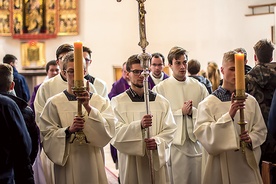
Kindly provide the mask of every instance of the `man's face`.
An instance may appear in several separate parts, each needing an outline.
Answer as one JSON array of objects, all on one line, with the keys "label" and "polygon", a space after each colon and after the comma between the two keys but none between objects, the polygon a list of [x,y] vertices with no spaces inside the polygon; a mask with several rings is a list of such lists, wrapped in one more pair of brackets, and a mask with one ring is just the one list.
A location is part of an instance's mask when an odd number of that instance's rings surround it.
[{"label": "man's face", "polygon": [[162,72],[164,67],[162,58],[160,57],[156,58],[154,56],[151,60],[151,62],[150,69],[153,75],[153,76],[158,77],[162,76],[161,75],[161,71]]},{"label": "man's face", "polygon": [[64,71],[63,72],[66,77],[68,83],[70,87],[73,87],[74,85],[74,62],[68,62],[67,65],[67,69]]},{"label": "man's face", "polygon": [[178,80],[179,81],[185,81],[186,79],[187,62],[187,58],[186,55],[182,55],[177,59],[174,58],[172,61],[172,64],[169,64],[170,67],[173,73],[174,78]]},{"label": "man's face", "polygon": [[127,75],[128,71],[127,73],[126,66],[126,64],[124,64],[122,70],[122,76],[125,80],[129,80],[129,79]]},{"label": "man's face", "polygon": [[89,56],[88,52],[83,52],[83,56],[85,60],[85,69],[88,70],[88,68],[92,61],[90,56]]},{"label": "man's face", "polygon": [[60,69],[59,71],[59,66],[57,65],[51,65],[50,64],[49,69],[47,73],[48,78],[51,78],[57,75],[58,73],[59,75]]},{"label": "man's face", "polygon": [[67,53],[65,52],[63,53],[61,53],[58,57],[57,64],[58,64],[61,71],[63,71],[63,59],[62,61],[63,56]]},{"label": "man's face", "polygon": [[223,75],[223,84],[228,85],[235,85],[235,65],[234,61],[231,62],[227,61],[229,62],[224,62],[221,68],[221,72]]},{"label": "man's face", "polygon": [[143,70],[143,69],[140,64],[133,64],[131,68],[131,71],[127,73],[127,77],[128,76],[130,81],[132,85],[137,87],[139,88],[143,88],[143,82],[144,76],[142,75],[141,74]]}]

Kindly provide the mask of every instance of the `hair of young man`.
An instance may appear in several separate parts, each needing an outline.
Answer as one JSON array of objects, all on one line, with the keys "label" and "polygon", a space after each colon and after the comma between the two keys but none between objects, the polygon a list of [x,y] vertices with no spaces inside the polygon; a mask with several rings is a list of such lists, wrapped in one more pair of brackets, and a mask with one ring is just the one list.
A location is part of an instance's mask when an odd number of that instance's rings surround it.
[{"label": "hair of young man", "polygon": [[0,73],[1,77],[0,84],[0,92],[5,92],[9,91],[11,83],[13,82],[13,69],[11,65],[4,63],[2,64],[0,64]]},{"label": "hair of young man", "polygon": [[67,44],[64,44],[60,45],[56,51],[56,59],[58,60],[59,59],[59,55],[63,53],[66,53],[70,51],[74,51],[74,49],[73,45]]},{"label": "hair of young man", "polygon": [[150,60],[150,65],[152,60],[154,58],[161,58],[163,62],[163,65],[165,65],[165,58],[162,54],[157,52],[158,53],[154,53],[153,52],[152,57]]},{"label": "hair of young man", "polygon": [[70,51],[64,55],[62,59],[63,59],[63,69],[64,71],[67,70],[67,66],[69,62],[74,62],[74,51]]},{"label": "hair of young man", "polygon": [[244,54],[244,61],[248,60],[247,59],[247,53],[245,49],[243,48],[237,48],[233,50],[237,52],[237,53],[241,53]]},{"label": "hair of young man", "polygon": [[177,60],[178,59],[183,55],[186,56],[187,61],[188,59],[187,51],[184,49],[180,47],[176,46],[172,48],[171,47],[171,51],[170,49],[167,59],[168,58],[169,65],[170,63],[172,66],[172,60],[175,59]]},{"label": "hair of young man", "polygon": [[14,63],[17,59],[14,55],[8,54],[6,54],[3,58],[3,63],[10,64],[10,63]]},{"label": "hair of young man", "polygon": [[254,46],[255,47],[253,47],[258,60],[261,63],[267,63],[271,62],[271,60],[273,56],[274,45],[273,45],[271,41],[269,41],[266,39],[261,39],[263,40],[259,40]]},{"label": "hair of young man", "polygon": [[235,62],[235,54],[238,52],[234,51],[227,51],[229,52],[224,53],[222,63],[223,66],[225,63],[231,62]]},{"label": "hair of young man", "polygon": [[136,54],[131,56],[130,56],[127,61],[126,64],[126,69],[129,73],[130,72],[133,64],[140,64],[140,60],[138,59],[138,55]]},{"label": "hair of young man", "polygon": [[188,61],[188,72],[192,75],[198,74],[200,70],[201,66],[201,65],[199,61],[195,59],[190,59],[192,60]]},{"label": "hair of young man", "polygon": [[46,65],[46,73],[48,73],[50,66],[53,66],[51,65],[56,66],[57,65],[56,60],[53,60],[49,61]]},{"label": "hair of young man", "polygon": [[91,59],[92,52],[93,51],[89,48],[85,46],[83,46],[83,52],[87,52],[89,55]]}]

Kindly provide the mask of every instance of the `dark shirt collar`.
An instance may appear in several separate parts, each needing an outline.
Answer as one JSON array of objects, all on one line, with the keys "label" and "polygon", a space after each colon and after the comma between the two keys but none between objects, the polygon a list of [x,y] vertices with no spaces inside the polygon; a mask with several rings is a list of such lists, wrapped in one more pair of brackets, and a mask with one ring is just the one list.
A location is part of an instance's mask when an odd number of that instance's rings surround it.
[{"label": "dark shirt collar", "polygon": [[63,91],[69,101],[77,101],[77,100],[76,96],[71,94],[66,90]]},{"label": "dark shirt collar", "polygon": [[219,86],[218,89],[213,92],[212,95],[216,96],[218,98],[223,102],[227,101],[231,101],[231,95],[232,95],[230,91],[223,88],[221,87],[223,86]]},{"label": "dark shirt collar", "polygon": [[[126,92],[130,98],[133,102],[144,102],[144,94],[143,96],[139,96],[131,87],[127,90],[126,91]],[[149,101],[155,101],[156,95],[156,93],[155,93],[150,90],[149,91]]]}]

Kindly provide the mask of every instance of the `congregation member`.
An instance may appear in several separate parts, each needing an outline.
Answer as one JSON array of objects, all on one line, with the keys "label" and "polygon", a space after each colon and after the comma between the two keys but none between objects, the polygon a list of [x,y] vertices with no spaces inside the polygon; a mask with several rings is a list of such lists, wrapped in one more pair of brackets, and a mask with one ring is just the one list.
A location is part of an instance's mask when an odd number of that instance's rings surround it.
[{"label": "congregation member", "polygon": [[209,81],[210,80],[201,75],[199,75],[200,70],[201,66],[200,62],[199,61],[195,59],[192,59],[188,61],[188,76],[191,77],[195,78],[196,79],[203,84],[204,84],[210,95],[212,92],[212,83]]},{"label": "congregation member", "polygon": [[169,76],[165,73],[163,72],[165,64],[165,57],[160,53],[153,53],[151,58],[150,61],[150,74],[148,78],[149,86],[150,90],[151,89],[156,85],[162,81],[168,78]]},{"label": "congregation member", "polygon": [[169,51],[168,58],[169,66],[172,71],[172,76],[156,85],[152,90],[165,97],[170,103],[175,121],[177,125],[177,129],[173,139],[170,155],[170,169],[171,183],[178,184],[196,184],[200,183],[201,169],[201,159],[202,153],[201,146],[197,140],[193,133],[194,123],[196,119],[198,105],[203,99],[209,95],[209,94],[205,86],[197,80],[186,76],[188,57],[187,52],[185,49],[176,46]]},{"label": "congregation member", "polygon": [[276,88],[276,62],[271,62],[273,59],[273,54],[274,46],[271,41],[264,39],[258,41],[254,46],[254,55],[255,65],[252,70],[248,72],[245,78],[246,80],[246,92],[250,94],[255,97],[258,102],[260,106],[263,117],[266,124],[267,124],[268,116],[274,92]]},{"label": "congregation member", "polygon": [[0,129],[3,130],[0,136],[0,172],[0,183],[4,183],[13,184],[13,183],[20,184],[34,184],[31,161],[29,156],[31,152],[32,148],[32,144],[31,139],[28,132],[22,115],[18,107],[15,102],[11,99],[7,97],[0,94]]},{"label": "congregation member", "polygon": [[[46,81],[55,76],[59,74],[60,70],[58,65],[56,61],[57,60],[53,60],[49,61],[46,65],[46,76],[44,80],[45,81]],[[39,84],[34,87],[32,95],[30,101],[30,106],[34,111],[34,103],[33,105],[36,95],[38,89],[42,83],[41,83]]]},{"label": "congregation member", "polygon": [[[255,66],[245,75],[246,92],[250,94],[255,97],[260,107],[262,115],[264,119],[266,125],[267,125],[270,108],[274,92],[276,88],[276,62],[272,62],[273,56],[274,46],[272,42],[266,39],[261,39],[253,46],[254,54]],[[275,140],[268,133],[265,143],[261,145],[262,153],[261,161],[260,162],[260,167],[262,160],[269,161],[271,156],[270,157],[271,150],[275,149],[273,145],[275,144]]]},{"label": "congregation member", "polygon": [[220,74],[219,68],[216,62],[212,61],[210,61],[209,63],[208,61],[207,70],[207,77],[212,84],[212,91],[215,91],[219,86],[222,82]]},{"label": "congregation member", "polygon": [[[54,164],[52,172],[54,173],[54,183],[63,184],[80,184],[91,183],[108,184],[105,171],[104,160],[102,156],[102,150],[105,145],[108,144],[115,132],[115,120],[109,100],[102,97],[95,93],[90,93],[88,88],[83,92],[76,96],[71,88],[74,87],[74,52],[70,50],[63,58],[62,74],[66,75],[67,83],[67,88],[62,92],[54,96],[48,100],[41,114],[40,123],[40,128],[43,138],[43,148],[48,157]],[[73,139],[78,131],[83,131],[86,136],[88,142],[81,143]],[[76,116],[78,107],[78,101],[80,101],[84,109],[83,112],[84,116]],[[85,84],[89,86],[89,81]]]},{"label": "congregation member", "polygon": [[[109,92],[108,96],[110,100],[114,97],[122,93],[128,89],[129,89],[130,85],[130,83],[129,79],[127,75],[126,64],[126,62],[124,62],[122,66],[122,71],[121,69],[122,74],[121,78],[117,81],[112,84],[112,87],[110,93]],[[117,150],[111,143],[110,146],[110,150],[113,161],[115,164],[116,169],[118,170],[118,157]],[[118,179],[119,181],[119,178]]]},{"label": "congregation member", "polygon": [[113,97],[118,95],[122,93],[128,89],[129,89],[130,85],[130,83],[129,79],[127,75],[126,64],[126,62],[124,62],[122,66],[122,77],[117,81],[112,84],[112,87],[110,93],[108,95],[109,99],[111,100]]},{"label": "congregation member", "polygon": [[108,95],[106,82],[89,74],[89,66],[91,65],[92,61],[91,57],[92,53],[91,49],[85,46],[83,46],[83,56],[85,60],[85,74],[84,78],[90,82],[95,88],[95,89],[97,92],[97,94],[101,95],[103,97],[108,99]]},{"label": "congregation member", "polygon": [[28,85],[26,81],[26,80],[23,75],[19,74],[17,68],[18,63],[18,59],[13,55],[9,54],[6,54],[3,58],[3,63],[5,63],[11,65],[13,69],[13,76],[15,84],[14,88],[14,92],[15,92],[17,97],[21,98],[27,102],[30,100],[30,94]]},{"label": "congregation member", "polygon": [[33,164],[37,155],[38,151],[39,143],[39,138],[40,134],[39,133],[39,129],[35,121],[35,119],[34,114],[32,110],[28,105],[26,101],[14,95],[15,94],[11,91],[14,89],[15,84],[13,80],[13,69],[11,65],[5,64],[0,64],[0,74],[1,78],[0,83],[0,94],[1,94],[8,97],[14,101],[17,105],[22,115],[32,142],[32,150],[30,154],[31,165],[32,164]]},{"label": "congregation member", "polygon": [[[262,181],[258,165],[261,155],[260,145],[265,141],[267,130],[258,104],[255,98],[249,94],[246,99],[236,100],[234,93],[236,89],[235,82],[235,58],[234,60],[235,51],[229,51],[224,54],[222,61],[221,73],[223,74],[223,84],[216,90],[199,104],[198,110],[194,133],[203,147],[202,177],[201,184],[226,184],[233,183],[238,184],[243,183],[262,184]],[[245,131],[242,132],[239,124],[240,118],[239,109],[244,109],[244,118],[247,123],[245,126]],[[240,145],[242,140],[246,145],[244,148]]]},{"label": "congregation member", "polygon": [[[134,184],[144,184],[151,183],[151,168],[149,164],[149,151],[152,151],[153,169],[156,184],[161,184],[170,183],[168,172],[167,162],[169,157],[169,150],[176,128],[175,124],[169,103],[164,97],[149,90],[148,99],[149,97],[150,114],[147,113],[144,96],[144,88],[143,84],[144,76],[142,75],[143,69],[140,64],[140,61],[137,57],[137,55],[132,55],[128,60],[126,64],[127,75],[131,83],[130,88],[118,96],[112,98],[111,104],[118,121],[116,125],[116,133],[111,142],[119,151],[119,169],[120,181],[125,184],[129,183]],[[149,129],[150,133],[150,137],[146,137],[146,129]]]}]

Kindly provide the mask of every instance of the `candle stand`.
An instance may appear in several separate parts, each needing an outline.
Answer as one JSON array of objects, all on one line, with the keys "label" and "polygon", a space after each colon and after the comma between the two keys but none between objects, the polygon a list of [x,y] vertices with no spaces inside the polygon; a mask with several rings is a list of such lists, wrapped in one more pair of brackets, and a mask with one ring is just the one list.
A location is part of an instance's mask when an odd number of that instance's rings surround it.
[{"label": "candle stand", "polygon": [[[88,141],[86,136],[82,130],[81,130],[77,132],[76,131],[73,138],[71,138],[70,143],[73,143],[74,141],[75,140],[79,142],[81,144],[85,143],[89,143],[89,141]],[[79,94],[83,93],[85,91],[85,87],[83,85],[83,81],[80,82],[82,86],[79,87],[72,87],[72,89],[74,93],[78,98]],[[82,113],[82,104],[78,99],[77,112],[76,118],[77,117],[84,117],[84,115]],[[77,86],[79,84],[75,85]],[[79,81],[74,81],[77,82]]]},{"label": "candle stand", "polygon": [[[241,131],[242,132],[246,131],[245,130],[245,126],[247,123],[244,118],[244,109],[240,109],[239,112],[240,110],[240,119],[238,123],[240,125]],[[237,100],[245,100],[247,97],[247,95],[245,95],[245,90],[236,90],[236,94],[234,99]],[[241,141],[242,153],[246,153],[245,152],[246,143],[243,141]]]}]

